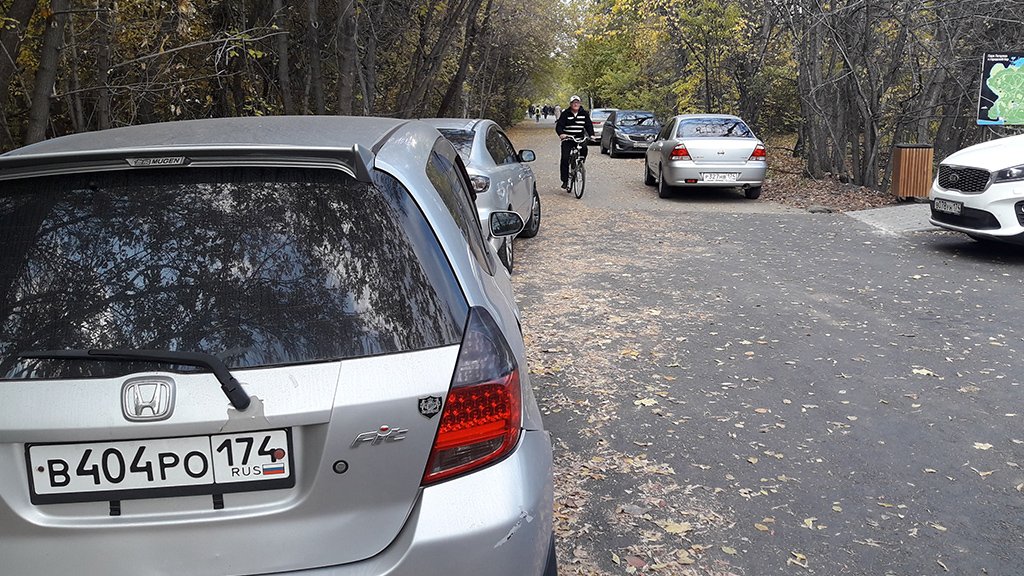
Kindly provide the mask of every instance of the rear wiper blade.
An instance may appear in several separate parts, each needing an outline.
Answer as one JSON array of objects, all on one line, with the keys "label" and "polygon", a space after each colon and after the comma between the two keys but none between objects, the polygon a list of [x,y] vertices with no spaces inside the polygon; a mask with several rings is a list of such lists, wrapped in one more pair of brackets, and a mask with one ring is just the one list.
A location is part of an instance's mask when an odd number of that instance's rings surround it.
[{"label": "rear wiper blade", "polygon": [[223,391],[233,406],[240,411],[247,409],[250,404],[250,398],[241,385],[232,375],[222,360],[210,354],[195,352],[152,350],[124,350],[82,349],[80,350],[55,350],[33,351],[22,353],[19,357],[29,359],[79,360],[98,361],[125,362],[139,361],[163,363],[204,368],[212,372],[220,383]]}]

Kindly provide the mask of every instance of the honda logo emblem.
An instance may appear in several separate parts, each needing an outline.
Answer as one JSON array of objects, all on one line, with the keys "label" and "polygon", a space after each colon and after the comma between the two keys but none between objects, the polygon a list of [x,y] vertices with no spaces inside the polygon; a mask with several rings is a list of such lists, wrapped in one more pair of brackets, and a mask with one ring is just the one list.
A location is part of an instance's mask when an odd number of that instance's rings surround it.
[{"label": "honda logo emblem", "polygon": [[122,412],[124,417],[130,421],[157,421],[169,418],[173,412],[175,397],[175,388],[173,380],[161,378],[141,378],[127,381],[123,384],[121,396]]}]

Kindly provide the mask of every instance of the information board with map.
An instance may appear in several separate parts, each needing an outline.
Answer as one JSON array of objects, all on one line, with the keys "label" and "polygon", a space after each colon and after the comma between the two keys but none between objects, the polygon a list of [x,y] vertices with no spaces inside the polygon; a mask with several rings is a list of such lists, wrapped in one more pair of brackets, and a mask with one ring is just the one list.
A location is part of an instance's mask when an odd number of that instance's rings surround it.
[{"label": "information board with map", "polygon": [[980,101],[977,123],[981,125],[1024,125],[1024,53],[1003,52],[999,53],[985,53],[983,62]]}]

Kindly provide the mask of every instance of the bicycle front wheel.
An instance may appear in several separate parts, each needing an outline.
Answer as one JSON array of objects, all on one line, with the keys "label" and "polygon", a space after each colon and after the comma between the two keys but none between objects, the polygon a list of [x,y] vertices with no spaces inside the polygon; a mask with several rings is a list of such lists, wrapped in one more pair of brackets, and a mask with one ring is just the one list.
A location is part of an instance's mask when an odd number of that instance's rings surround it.
[{"label": "bicycle front wheel", "polygon": [[586,176],[585,163],[580,162],[578,166],[576,174],[573,181],[572,191],[577,199],[581,199],[584,194],[586,181]]}]

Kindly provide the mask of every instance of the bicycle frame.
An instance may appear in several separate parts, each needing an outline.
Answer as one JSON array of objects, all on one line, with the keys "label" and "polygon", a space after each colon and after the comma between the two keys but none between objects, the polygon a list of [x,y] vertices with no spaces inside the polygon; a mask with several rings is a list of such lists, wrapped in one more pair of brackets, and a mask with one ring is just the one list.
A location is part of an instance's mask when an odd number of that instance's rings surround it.
[{"label": "bicycle frame", "polygon": [[586,157],[581,154],[582,147],[586,145],[587,138],[572,138],[576,145],[569,152],[569,189],[578,199],[582,197],[584,191],[586,175],[584,166]]}]

